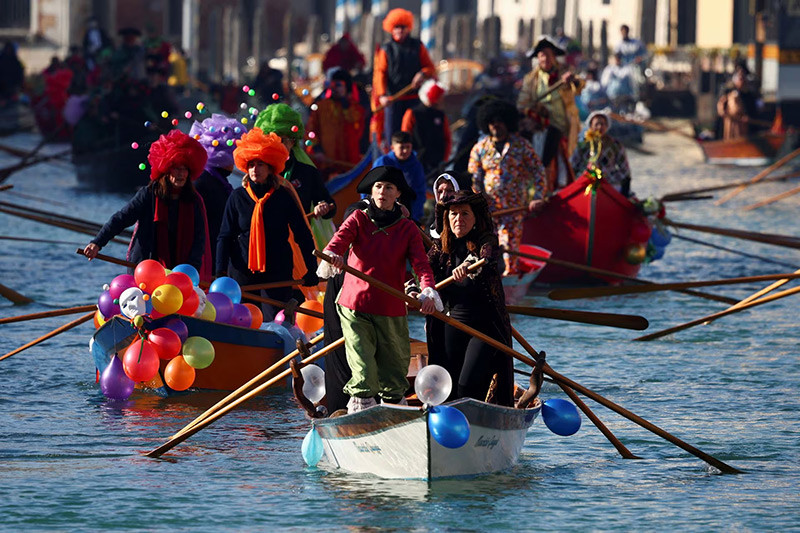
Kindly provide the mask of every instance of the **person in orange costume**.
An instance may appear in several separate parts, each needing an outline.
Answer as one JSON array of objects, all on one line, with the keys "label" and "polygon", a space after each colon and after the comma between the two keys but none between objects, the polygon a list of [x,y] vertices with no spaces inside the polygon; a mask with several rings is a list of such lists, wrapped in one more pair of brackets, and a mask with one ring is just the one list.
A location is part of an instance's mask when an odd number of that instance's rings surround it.
[{"label": "person in orange costume", "polygon": [[[376,113],[371,124],[371,132],[382,143],[388,143],[392,133],[401,129],[402,118],[406,110],[420,103],[416,91],[425,79],[435,77],[435,67],[426,48],[419,39],[409,36],[414,24],[412,12],[399,8],[390,11],[384,19],[382,28],[393,37],[381,46],[375,54],[373,72],[372,98],[374,107],[385,106],[382,113]],[[398,94],[407,88],[407,93]]]}]

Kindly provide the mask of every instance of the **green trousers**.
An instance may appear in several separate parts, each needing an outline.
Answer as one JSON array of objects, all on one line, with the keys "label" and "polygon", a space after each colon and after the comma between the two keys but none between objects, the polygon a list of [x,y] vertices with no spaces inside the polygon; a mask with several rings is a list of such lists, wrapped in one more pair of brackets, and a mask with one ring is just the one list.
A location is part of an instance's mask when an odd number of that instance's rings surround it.
[{"label": "green trousers", "polygon": [[352,376],[343,389],[345,393],[351,396],[367,398],[378,396],[391,402],[400,401],[409,386],[407,375],[410,362],[410,347],[407,316],[394,317],[377,315],[355,311],[337,304],[344,338],[346,357]]}]

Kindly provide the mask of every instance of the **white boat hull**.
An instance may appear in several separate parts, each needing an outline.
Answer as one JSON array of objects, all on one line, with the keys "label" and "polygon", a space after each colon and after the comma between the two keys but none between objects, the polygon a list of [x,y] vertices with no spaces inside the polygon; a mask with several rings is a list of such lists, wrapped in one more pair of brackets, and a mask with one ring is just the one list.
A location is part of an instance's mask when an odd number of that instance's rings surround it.
[{"label": "white boat hull", "polygon": [[353,472],[371,474],[388,479],[432,479],[485,474],[504,470],[516,464],[528,429],[540,412],[540,405],[524,410],[498,406],[471,399],[463,399],[447,404],[463,412],[470,423],[470,434],[468,442],[460,448],[452,449],[440,445],[429,435],[426,412],[418,408],[384,405],[380,405],[359,413],[315,421],[315,427],[322,438],[326,458],[332,466]]}]

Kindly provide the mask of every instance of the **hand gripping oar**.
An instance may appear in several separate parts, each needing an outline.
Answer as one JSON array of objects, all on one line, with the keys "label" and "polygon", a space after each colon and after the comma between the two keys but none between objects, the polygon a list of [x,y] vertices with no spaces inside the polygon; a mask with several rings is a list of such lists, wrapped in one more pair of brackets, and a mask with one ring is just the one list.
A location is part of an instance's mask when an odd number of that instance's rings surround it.
[{"label": "hand gripping oar", "polygon": [[[544,372],[558,382],[562,383],[605,406],[646,429],[650,431],[710,464],[724,473],[741,473],[741,471],[703,452],[644,419],[576,382],[554,371],[547,363],[544,368]],[[436,310],[432,316],[448,324],[477,338],[496,349],[508,354],[532,367],[536,364],[534,360],[516,351],[504,344]],[[342,269],[348,273],[391,295],[404,301],[411,307],[418,309],[421,305],[419,301],[410,297],[388,285],[345,264]],[[331,263],[333,259],[315,249],[315,256]]]}]

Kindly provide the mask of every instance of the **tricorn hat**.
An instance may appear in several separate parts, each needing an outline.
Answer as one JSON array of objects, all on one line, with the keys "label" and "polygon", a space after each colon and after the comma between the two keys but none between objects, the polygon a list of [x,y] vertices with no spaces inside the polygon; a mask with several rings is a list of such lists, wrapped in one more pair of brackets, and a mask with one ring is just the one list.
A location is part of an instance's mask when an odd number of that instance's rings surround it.
[{"label": "tricorn hat", "polygon": [[416,199],[416,194],[409,186],[402,171],[398,168],[390,166],[379,166],[372,169],[366,174],[357,187],[357,192],[364,194],[370,194],[373,186],[377,181],[393,183],[399,190],[403,194],[412,199]]},{"label": "tricorn hat", "polygon": [[545,37],[540,40],[533,49],[527,52],[526,55],[529,59],[534,57],[541,51],[548,48],[553,50],[554,54],[557,56],[563,56],[567,53],[551,41]]}]

